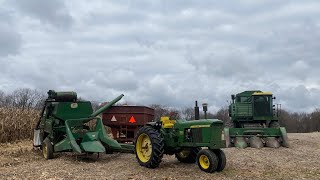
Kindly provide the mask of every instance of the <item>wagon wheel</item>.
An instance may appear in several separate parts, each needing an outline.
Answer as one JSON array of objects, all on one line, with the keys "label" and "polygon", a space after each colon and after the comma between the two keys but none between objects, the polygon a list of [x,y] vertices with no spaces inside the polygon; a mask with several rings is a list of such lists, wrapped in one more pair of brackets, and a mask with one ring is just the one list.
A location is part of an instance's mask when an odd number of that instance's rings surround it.
[{"label": "wagon wheel", "polygon": [[53,147],[51,141],[47,138],[43,141],[42,146],[42,153],[44,158],[48,160],[48,159],[52,159],[53,157]]}]

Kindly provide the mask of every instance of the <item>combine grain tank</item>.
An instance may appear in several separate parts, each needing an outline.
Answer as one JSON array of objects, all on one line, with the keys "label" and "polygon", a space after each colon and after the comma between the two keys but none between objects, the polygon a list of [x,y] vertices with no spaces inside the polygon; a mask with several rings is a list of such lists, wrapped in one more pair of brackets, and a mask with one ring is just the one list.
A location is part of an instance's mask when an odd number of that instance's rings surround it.
[{"label": "combine grain tank", "polygon": [[229,107],[229,115],[233,123],[233,128],[225,128],[224,133],[227,147],[235,146],[240,148],[244,148],[248,146],[248,145],[255,148],[261,148],[265,146],[277,148],[280,146],[289,147],[288,140],[286,130],[284,127],[280,127],[278,120],[278,107],[276,112],[276,109],[274,108],[273,101],[275,98],[271,92],[263,92],[258,90],[256,91],[245,91],[241,93],[231,96],[232,102]]},{"label": "combine grain tank", "polygon": [[153,121],[154,117],[154,109],[144,106],[112,106],[112,107],[103,112],[102,117],[104,125],[108,126],[111,128],[114,139],[115,139],[120,142],[133,142],[135,136],[140,127],[142,127],[147,123]]}]

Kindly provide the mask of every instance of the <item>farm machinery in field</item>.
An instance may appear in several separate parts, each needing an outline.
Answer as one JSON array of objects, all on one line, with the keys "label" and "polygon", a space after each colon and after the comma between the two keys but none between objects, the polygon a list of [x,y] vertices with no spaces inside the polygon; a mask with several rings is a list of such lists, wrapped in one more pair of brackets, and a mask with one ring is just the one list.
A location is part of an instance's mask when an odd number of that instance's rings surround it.
[{"label": "farm machinery in field", "polygon": [[[225,148],[225,142],[222,138],[223,121],[215,119],[204,119],[187,121],[185,120],[170,120],[169,117],[162,117],[160,121],[147,123],[144,127],[140,128],[135,139],[135,149],[136,157],[140,165],[149,168],[154,168],[158,167],[162,160],[163,154],[174,155],[181,163],[194,163],[196,162],[201,170],[211,173],[215,171],[222,171],[226,165],[226,158],[224,153],[220,148]],[[202,147],[206,147],[203,150]]]},{"label": "farm machinery in field", "polygon": [[265,146],[270,147],[277,148],[281,146],[289,147],[289,144],[285,127],[280,127],[278,120],[278,106],[276,111],[273,101],[275,98],[271,92],[263,92],[258,90],[256,91],[245,91],[241,93],[231,96],[232,101],[229,107],[229,115],[231,118],[233,124],[233,128],[224,128],[224,135],[226,142],[226,146],[229,147],[235,146],[241,148],[246,148],[248,145],[254,148],[261,148]]},{"label": "farm machinery in field", "polygon": [[[48,93],[48,97],[45,102],[38,122],[36,125],[34,132],[34,146],[42,149],[44,158],[52,160],[54,152],[59,152],[70,151],[78,153],[89,153],[87,154],[120,151],[128,151],[133,150],[133,146],[123,144],[119,144],[116,140],[112,139],[108,136],[101,119],[98,115],[120,100],[124,95],[119,96],[94,112],[90,101],[86,101],[78,100],[76,92],[56,92],[51,89]],[[89,123],[93,124],[93,126],[89,127]]]}]

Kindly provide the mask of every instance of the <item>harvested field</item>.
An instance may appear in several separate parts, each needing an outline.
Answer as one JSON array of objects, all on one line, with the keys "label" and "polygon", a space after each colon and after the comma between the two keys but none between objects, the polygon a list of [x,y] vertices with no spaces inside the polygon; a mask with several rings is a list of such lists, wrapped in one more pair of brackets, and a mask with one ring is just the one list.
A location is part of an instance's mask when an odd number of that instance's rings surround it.
[{"label": "harvested field", "polygon": [[47,161],[42,158],[40,151],[32,149],[32,141],[25,141],[13,144],[0,144],[0,179],[46,179],[50,178],[57,179],[320,179],[320,133],[307,133],[305,134],[289,134],[289,139],[291,144],[291,148],[284,148],[274,149],[270,148],[256,149],[249,148],[243,149],[238,149],[234,148],[224,149],[227,157],[227,166],[223,172],[210,174],[204,172],[199,169],[196,164],[184,164],[180,163],[172,156],[165,156],[162,163],[158,169],[149,169],[139,166],[133,154],[104,154],[98,159],[77,156],[71,153],[55,154],[55,159]]}]

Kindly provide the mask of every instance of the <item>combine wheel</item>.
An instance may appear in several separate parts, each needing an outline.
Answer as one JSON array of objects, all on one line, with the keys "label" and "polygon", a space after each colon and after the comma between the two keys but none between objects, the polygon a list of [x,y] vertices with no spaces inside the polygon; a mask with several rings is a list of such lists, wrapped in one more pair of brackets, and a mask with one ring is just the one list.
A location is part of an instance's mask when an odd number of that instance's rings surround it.
[{"label": "combine wheel", "polygon": [[200,151],[197,156],[197,163],[200,169],[206,172],[211,173],[217,170],[219,162],[218,164],[218,160],[219,161],[217,156],[212,150],[206,149],[204,149]]},{"label": "combine wheel", "polygon": [[217,170],[215,170],[219,172],[221,171],[225,168],[226,164],[226,157],[224,152],[220,149],[215,149],[217,150],[213,150],[216,155],[218,158],[218,163]]},{"label": "combine wheel", "polygon": [[270,122],[269,127],[272,128],[279,128],[280,127],[279,122],[275,121],[271,121],[273,122]]},{"label": "combine wheel", "polygon": [[48,159],[52,159],[53,157],[53,147],[50,140],[47,138],[46,137],[42,144],[42,151],[44,158],[48,160]]},{"label": "combine wheel", "polygon": [[135,149],[136,157],[140,165],[149,168],[154,168],[158,167],[162,160],[163,155],[164,151],[164,144],[163,139],[160,134],[157,130],[149,126],[145,126],[145,127],[140,128],[135,139]]},{"label": "combine wheel", "polygon": [[202,148],[191,148],[189,149],[184,149],[177,153],[175,153],[175,156],[180,162],[185,163],[194,163],[196,162],[196,158],[198,153],[201,149]]}]

